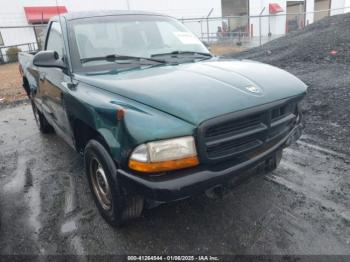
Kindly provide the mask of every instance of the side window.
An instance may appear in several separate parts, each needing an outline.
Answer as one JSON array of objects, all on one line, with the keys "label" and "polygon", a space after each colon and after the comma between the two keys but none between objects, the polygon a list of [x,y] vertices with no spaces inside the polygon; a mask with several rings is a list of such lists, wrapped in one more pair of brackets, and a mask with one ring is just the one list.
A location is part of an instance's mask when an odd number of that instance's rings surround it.
[{"label": "side window", "polygon": [[57,22],[52,22],[49,32],[45,50],[49,50],[56,51],[59,55],[60,58],[62,58],[64,53],[64,45],[62,33],[60,24]]}]

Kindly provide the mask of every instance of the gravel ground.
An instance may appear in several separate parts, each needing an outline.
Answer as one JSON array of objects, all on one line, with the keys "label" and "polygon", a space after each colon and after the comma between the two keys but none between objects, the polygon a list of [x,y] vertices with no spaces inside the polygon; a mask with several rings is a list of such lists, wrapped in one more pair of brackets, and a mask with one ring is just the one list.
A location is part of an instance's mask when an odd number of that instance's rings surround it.
[{"label": "gravel ground", "polygon": [[104,222],[93,203],[83,170],[82,159],[56,135],[41,135],[37,128],[29,104],[0,110],[0,216],[1,220],[0,235],[0,254],[134,254],[260,254],[350,254],[350,177],[344,175],[350,172],[349,156],[309,142],[320,138],[306,135],[294,146],[285,150],[283,159],[279,168],[271,174],[266,175],[258,174],[239,186],[229,190],[222,200],[212,200],[202,196],[144,211],[143,216],[132,224],[122,229],[113,229]]},{"label": "gravel ground", "polygon": [[[305,82],[309,86],[308,93],[304,105],[304,112],[306,127],[305,133],[318,137],[317,144],[348,154],[350,153],[350,106],[349,108],[350,97],[350,14],[345,14],[326,18],[305,28],[306,29],[293,32],[284,37],[272,41],[260,48],[255,48],[248,51],[230,56],[235,58],[256,60],[274,65],[284,69],[295,75]],[[331,55],[331,51],[336,51],[336,55]]]},{"label": "gravel ground", "polygon": [[298,62],[328,63],[331,62],[346,64],[350,64],[350,32],[349,28],[350,24],[350,13],[328,17],[327,17],[300,30],[294,31],[283,37],[278,38],[262,46],[262,48],[259,47],[249,50],[242,55],[238,55],[238,56],[280,65],[287,65],[291,63]]}]

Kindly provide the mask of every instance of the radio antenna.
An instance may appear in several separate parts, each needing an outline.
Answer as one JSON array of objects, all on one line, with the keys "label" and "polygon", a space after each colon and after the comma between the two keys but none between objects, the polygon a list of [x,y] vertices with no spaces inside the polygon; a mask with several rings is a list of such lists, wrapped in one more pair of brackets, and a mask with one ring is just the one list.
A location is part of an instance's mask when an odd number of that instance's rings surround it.
[{"label": "radio antenna", "polygon": [[[67,71],[72,82],[72,73],[69,69],[68,62],[69,64],[69,62],[66,56],[68,55],[68,51],[65,44],[63,44],[64,53],[63,57],[64,61],[68,67],[68,69]],[[62,39],[64,43],[63,29],[62,31],[63,24],[62,23],[61,15],[58,4],[58,0],[55,0],[56,4],[56,10],[58,15],[60,27],[61,29]],[[69,46],[69,39],[67,36],[67,43]],[[67,30],[67,24],[66,26],[66,32]]]},{"label": "radio antenna", "polygon": [[60,25],[62,26],[61,20],[61,16],[58,4],[58,0],[55,0],[56,4],[56,9],[59,19]]}]

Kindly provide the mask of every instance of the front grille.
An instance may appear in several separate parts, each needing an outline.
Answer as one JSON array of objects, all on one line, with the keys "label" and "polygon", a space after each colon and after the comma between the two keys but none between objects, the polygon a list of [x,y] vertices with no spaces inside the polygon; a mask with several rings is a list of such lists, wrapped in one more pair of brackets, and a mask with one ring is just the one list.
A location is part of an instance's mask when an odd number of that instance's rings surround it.
[{"label": "front grille", "polygon": [[265,105],[261,107],[238,112],[212,119],[202,123],[198,130],[198,141],[201,159],[207,162],[215,162],[230,159],[245,159],[261,151],[267,145],[272,146],[277,143],[289,133],[295,125],[297,112],[296,107],[296,101],[285,101],[272,105]]},{"label": "front grille", "polygon": [[206,137],[214,137],[222,134],[240,132],[243,130],[247,129],[260,125],[261,119],[261,115],[257,114],[259,115],[248,116],[247,118],[230,122],[224,123],[221,125],[213,126],[209,128],[206,132]]},{"label": "front grille", "polygon": [[258,140],[253,136],[249,136],[251,137],[246,137],[241,139],[233,140],[227,141],[229,142],[215,143],[215,144],[211,146],[207,146],[207,152],[209,157],[211,157],[224,156],[228,154],[233,155],[240,154],[238,153],[243,152],[248,148],[252,149],[260,145],[261,145],[262,141]]}]

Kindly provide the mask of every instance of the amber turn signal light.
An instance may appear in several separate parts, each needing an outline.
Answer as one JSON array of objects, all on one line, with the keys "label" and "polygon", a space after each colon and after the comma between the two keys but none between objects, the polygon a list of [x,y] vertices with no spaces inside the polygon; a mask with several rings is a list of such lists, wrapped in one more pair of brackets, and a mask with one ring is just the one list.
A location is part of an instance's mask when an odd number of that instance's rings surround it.
[{"label": "amber turn signal light", "polygon": [[123,109],[117,109],[116,113],[116,117],[118,121],[120,121],[124,118],[125,114],[125,110]]},{"label": "amber turn signal light", "polygon": [[153,173],[167,171],[179,169],[196,166],[200,163],[196,155],[191,157],[184,158],[182,159],[174,160],[170,160],[159,162],[141,162],[134,160],[130,159],[129,162],[129,168],[141,172],[149,173]]}]

